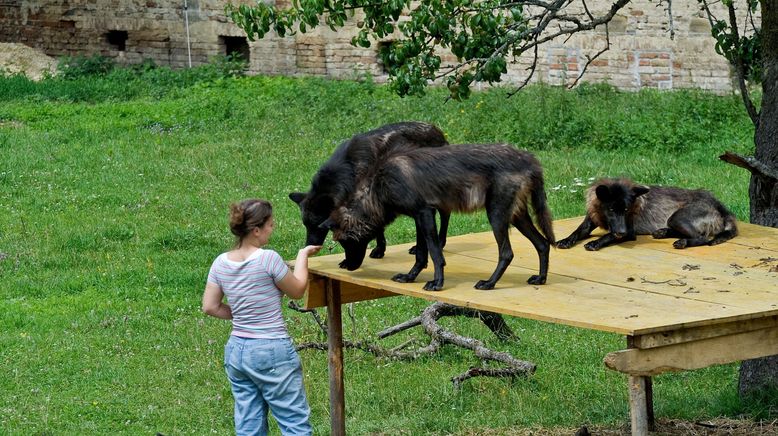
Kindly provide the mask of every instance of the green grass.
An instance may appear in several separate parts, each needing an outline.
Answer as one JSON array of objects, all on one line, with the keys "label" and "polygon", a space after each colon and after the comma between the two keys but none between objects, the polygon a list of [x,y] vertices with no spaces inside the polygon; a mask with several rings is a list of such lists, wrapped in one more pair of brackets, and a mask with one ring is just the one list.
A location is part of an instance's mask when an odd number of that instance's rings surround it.
[{"label": "green grass", "polygon": [[[154,72],[173,79],[155,81],[141,75],[33,83],[19,77],[0,78],[0,380],[0,434],[229,434],[232,430],[230,389],[220,364],[230,324],[200,314],[200,298],[211,259],[231,245],[226,219],[229,202],[257,196],[273,201],[277,224],[270,247],[291,259],[305,238],[297,206],[287,199],[288,192],[307,189],[312,175],[338,144],[355,133],[400,120],[424,120],[440,125],[453,143],[507,141],[534,152],[544,165],[550,205],[556,219],[583,214],[583,184],[593,177],[627,175],[640,181],[710,189],[744,221],[748,213],[748,173],[716,159],[725,149],[748,154],[754,131],[736,96],[720,97],[698,92],[658,92],[622,93],[606,87],[588,86],[573,91],[534,86],[508,100],[500,89],[477,93],[465,103],[445,102],[445,90],[431,90],[425,98],[397,98],[373,83],[261,77],[178,80],[173,72]],[[439,354],[410,363],[379,359],[355,350],[345,351],[347,426],[350,434],[446,434],[521,427],[574,427],[582,424],[621,425],[629,418],[624,376],[605,369],[601,356],[624,346],[620,336],[514,318],[506,319],[521,341],[501,344],[484,326],[470,319],[445,319],[443,324],[538,365],[537,374],[525,380],[472,379],[455,391],[449,379],[479,362],[469,352],[447,347]],[[729,365],[655,378],[655,408],[658,417],[692,419],[747,414],[749,409],[736,397],[737,365]],[[417,315],[428,304],[423,301],[401,297],[353,304],[354,321],[344,318],[347,339],[369,339],[378,331]],[[324,352],[301,351],[316,434],[326,434],[329,430],[327,360]],[[289,311],[285,317],[297,343],[323,340],[311,316]],[[489,230],[483,214],[453,217],[450,235]],[[404,217],[388,229],[390,244],[413,240],[413,224]],[[413,330],[382,341],[391,347],[422,334]]]}]

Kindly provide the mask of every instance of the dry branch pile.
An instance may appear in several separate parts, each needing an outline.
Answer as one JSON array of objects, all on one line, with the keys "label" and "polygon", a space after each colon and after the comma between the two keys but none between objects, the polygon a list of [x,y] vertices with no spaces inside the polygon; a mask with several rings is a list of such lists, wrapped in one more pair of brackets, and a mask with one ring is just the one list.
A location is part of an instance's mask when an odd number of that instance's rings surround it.
[{"label": "dry branch pile", "polygon": [[[437,322],[441,318],[447,316],[463,316],[480,319],[502,341],[516,339],[516,337],[507,325],[501,315],[495,313],[460,307],[445,303],[436,302],[426,308],[420,316],[379,332],[377,336],[382,339],[416,326],[421,326],[430,338],[429,344],[409,351],[404,350],[415,341],[407,342],[397,347],[389,349],[367,341],[352,341],[344,340],[344,347],[359,349],[379,357],[403,360],[412,360],[424,355],[433,354],[446,344],[454,345],[470,350],[480,359],[485,362],[496,362],[505,365],[504,367],[472,367],[463,373],[452,378],[455,387],[459,387],[465,380],[478,376],[499,377],[510,377],[525,376],[534,373],[536,367],[533,363],[517,359],[508,353],[495,351],[488,348],[479,340],[459,335],[441,327]],[[289,307],[297,311],[311,313],[322,331],[327,334],[326,325],[315,310],[304,310],[291,301]],[[298,350],[303,349],[327,350],[327,343],[306,343],[298,346]]]}]

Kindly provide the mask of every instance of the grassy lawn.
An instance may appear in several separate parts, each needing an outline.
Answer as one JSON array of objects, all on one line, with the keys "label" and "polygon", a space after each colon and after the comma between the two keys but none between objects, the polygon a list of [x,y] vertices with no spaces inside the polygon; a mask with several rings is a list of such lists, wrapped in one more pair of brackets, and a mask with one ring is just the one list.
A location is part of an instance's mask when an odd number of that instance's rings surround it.
[{"label": "grassy lawn", "polygon": [[[232,245],[226,219],[228,203],[248,197],[262,197],[273,201],[277,226],[270,246],[289,260],[305,240],[297,206],[287,198],[288,192],[307,189],[313,174],[339,143],[354,134],[391,122],[420,119],[440,125],[452,143],[507,141],[536,153],[544,167],[550,206],[556,219],[583,214],[583,185],[594,177],[627,175],[646,183],[710,189],[743,220],[748,219],[748,173],[716,159],[725,149],[747,154],[752,148],[753,128],[737,97],[690,92],[623,93],[594,85],[571,91],[542,86],[532,87],[508,100],[500,89],[476,93],[465,103],[446,102],[444,92],[432,89],[426,97],[400,99],[374,83],[261,77],[166,82],[146,79],[94,79],[66,82],[50,80],[35,84],[17,77],[0,80],[0,434],[229,434],[232,430],[232,398],[220,362],[230,323],[205,317],[198,309],[207,271],[214,257]],[[449,379],[479,362],[470,352],[452,348],[414,362],[391,361],[349,349],[345,352],[347,427],[350,434],[469,434],[504,429],[620,425],[629,421],[625,377],[603,367],[602,355],[623,347],[623,337],[515,318],[505,318],[521,340],[501,343],[479,321],[446,318],[442,324],[537,365],[537,374],[527,379],[472,379],[456,391]],[[689,419],[748,416],[758,412],[737,399],[737,364],[655,377],[655,409],[658,417]],[[351,340],[373,339],[378,331],[417,315],[428,303],[399,297],[353,304],[351,317],[344,313],[344,334]],[[316,434],[329,431],[327,361],[324,351],[301,351]],[[311,315],[285,312],[291,334],[298,343],[324,340]],[[483,214],[453,216],[450,235],[489,230]],[[402,217],[386,231],[390,243],[408,242],[414,238],[412,222]],[[380,342],[390,348],[422,334],[412,330]]]}]

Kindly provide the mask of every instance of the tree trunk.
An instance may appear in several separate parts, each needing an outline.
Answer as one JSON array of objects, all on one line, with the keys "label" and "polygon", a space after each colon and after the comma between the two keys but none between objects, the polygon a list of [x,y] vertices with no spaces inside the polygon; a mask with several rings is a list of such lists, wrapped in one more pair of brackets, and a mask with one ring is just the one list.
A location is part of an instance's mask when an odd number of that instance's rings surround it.
[{"label": "tree trunk", "polygon": [[[771,169],[774,175],[778,170],[778,3],[774,0],[761,0],[762,19],[761,34],[762,40],[763,72],[762,84],[763,88],[763,97],[759,119],[755,134],[755,159]],[[750,219],[752,223],[778,228],[778,180],[767,175],[752,173],[749,190],[750,202]],[[743,361],[740,368],[739,391],[741,397],[749,396],[765,388],[778,388],[778,356]]]}]

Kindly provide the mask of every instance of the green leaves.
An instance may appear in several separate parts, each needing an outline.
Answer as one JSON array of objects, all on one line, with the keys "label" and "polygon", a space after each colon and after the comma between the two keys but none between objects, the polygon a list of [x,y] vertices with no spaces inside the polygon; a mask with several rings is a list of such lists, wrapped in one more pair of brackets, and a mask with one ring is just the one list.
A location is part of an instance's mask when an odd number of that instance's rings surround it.
[{"label": "green leaves", "polygon": [[[410,0],[295,0],[288,9],[278,9],[260,2],[254,7],[227,5],[226,11],[235,24],[245,30],[250,39],[264,37],[271,27],[281,36],[299,31],[304,33],[318,26],[322,17],[332,31],[346,26],[351,12],[361,11],[362,15],[357,25],[358,31],[350,41],[355,47],[370,48],[373,40],[378,41],[395,36],[399,30],[402,37],[380,49],[378,54],[388,70],[392,89],[400,95],[423,95],[426,84],[445,76],[452,98],[461,99],[469,97],[469,85],[474,82],[498,82],[507,71],[507,56],[514,56],[519,52],[518,45],[529,40],[528,32],[529,22],[520,3],[497,0],[421,0],[411,5]],[[457,60],[444,66],[440,54],[450,50]]]},{"label": "green leaves", "polygon": [[[760,84],[762,76],[761,28],[753,28],[753,32],[748,35],[740,35],[738,29],[732,27],[731,23],[711,17],[712,22],[711,33],[716,41],[715,49],[718,54],[723,56],[733,65],[742,64],[745,79]],[[749,11],[754,12],[759,6],[758,0],[746,0]],[[723,5],[734,8],[734,0],[724,0]]]},{"label": "green leaves", "polygon": [[[513,29],[527,27],[521,7],[498,0],[477,1],[471,0],[421,0],[413,9],[409,0],[390,0],[375,2],[364,0],[295,0],[289,9],[278,9],[261,2],[253,6],[228,4],[225,9],[231,20],[245,31],[250,39],[262,38],[272,29],[281,37],[298,32],[304,33],[318,27],[321,17],[333,31],[344,27],[352,11],[360,10],[364,15],[356,26],[360,29],[350,42],[356,47],[369,48],[373,41],[390,37],[400,31],[402,39],[382,47],[378,54],[389,72],[392,89],[401,95],[423,95],[425,86],[439,76],[448,76],[447,83],[454,99],[468,98],[470,84],[474,81],[498,82],[507,69],[506,57],[512,45],[521,40]],[[451,66],[441,74],[441,50],[450,50],[460,64]]]}]

